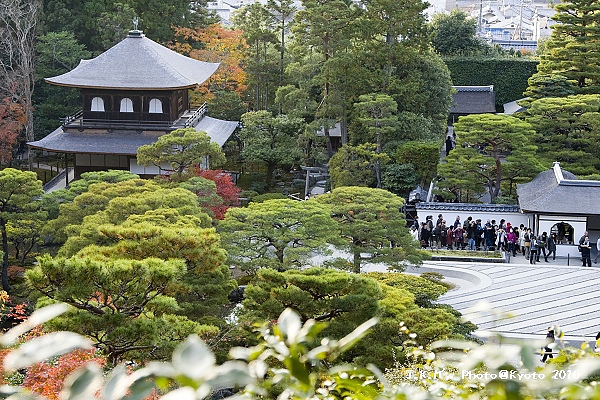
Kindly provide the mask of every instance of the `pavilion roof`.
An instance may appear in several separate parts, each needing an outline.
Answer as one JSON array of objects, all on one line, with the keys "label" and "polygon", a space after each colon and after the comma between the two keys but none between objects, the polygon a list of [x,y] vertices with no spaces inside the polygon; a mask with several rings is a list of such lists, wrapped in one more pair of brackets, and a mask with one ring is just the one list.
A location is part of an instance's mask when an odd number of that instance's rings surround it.
[{"label": "pavilion roof", "polygon": [[552,169],[541,172],[529,183],[517,185],[517,191],[520,209],[524,212],[530,212],[554,214],[600,215],[600,181],[580,180],[573,174],[560,168],[559,163],[555,163]]},{"label": "pavilion roof", "polygon": [[[118,130],[109,133],[105,130],[85,131],[81,132],[75,129],[65,130],[60,127],[41,140],[27,143],[30,147],[60,153],[102,154],[125,155],[135,156],[139,147],[143,145],[150,145],[157,141],[160,136],[166,132],[154,131],[144,131],[140,133],[134,131]],[[222,147],[238,125],[238,121],[226,121],[205,116],[194,128],[198,131],[205,131],[213,141]]]},{"label": "pavilion roof", "polygon": [[120,42],[95,58],[88,60],[81,60],[80,64],[72,70],[64,74],[44,79],[48,83],[63,86],[86,88],[159,90],[191,88],[201,84],[209,78],[218,68],[219,63],[204,62],[190,58],[169,49],[149,39],[140,31],[130,31],[129,35]]}]

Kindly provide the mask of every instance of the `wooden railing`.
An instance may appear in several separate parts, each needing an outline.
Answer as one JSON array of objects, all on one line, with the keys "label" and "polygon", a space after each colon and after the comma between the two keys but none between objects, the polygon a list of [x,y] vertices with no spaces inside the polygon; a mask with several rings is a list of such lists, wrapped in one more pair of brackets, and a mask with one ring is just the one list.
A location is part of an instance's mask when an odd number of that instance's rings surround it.
[{"label": "wooden railing", "polygon": [[[185,117],[188,111],[175,121],[165,121],[145,119],[111,119],[108,117],[103,119],[93,118],[84,118],[81,110],[75,114],[64,118],[62,126],[66,128],[87,129],[96,128],[114,130],[112,129],[156,130],[172,130],[183,127],[193,127],[203,118],[207,111],[207,104],[205,103]],[[125,113],[111,113],[120,117]],[[136,114],[143,118],[145,114]]]}]

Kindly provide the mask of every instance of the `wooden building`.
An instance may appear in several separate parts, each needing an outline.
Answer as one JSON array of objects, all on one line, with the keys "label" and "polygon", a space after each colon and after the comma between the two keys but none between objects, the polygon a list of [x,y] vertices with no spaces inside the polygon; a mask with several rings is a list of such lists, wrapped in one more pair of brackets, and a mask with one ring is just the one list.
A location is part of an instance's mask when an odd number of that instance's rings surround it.
[{"label": "wooden building", "polygon": [[573,257],[580,257],[577,247],[580,238],[588,231],[591,242],[595,244],[600,234],[600,181],[580,180],[573,174],[561,168],[559,163],[555,162],[552,169],[541,172],[529,183],[517,185],[517,191],[521,212],[528,216],[534,231],[538,234],[544,232],[557,234],[559,243],[557,247],[557,255],[569,255]]},{"label": "wooden building", "polygon": [[69,164],[74,166],[75,178],[88,171],[115,169],[128,170],[142,176],[151,176],[161,173],[161,167],[137,165],[136,153],[140,146],[154,143],[160,136],[179,128],[193,128],[207,133],[213,141],[222,146],[238,125],[238,121],[224,121],[207,116],[206,105],[191,110],[187,92],[206,81],[218,68],[219,64],[199,61],[179,54],[147,38],[141,31],[132,30],[125,39],[92,60],[82,60],[78,66],[65,74],[45,79],[48,84],[80,88],[82,97],[82,110],[75,115],[65,118],[63,124],[43,139],[27,143],[31,148],[64,155]]},{"label": "wooden building", "polygon": [[449,111],[449,125],[453,125],[457,121],[459,117],[473,114],[496,113],[495,97],[495,93],[493,85],[488,85],[486,86],[453,86],[455,92],[453,95],[453,102]]}]

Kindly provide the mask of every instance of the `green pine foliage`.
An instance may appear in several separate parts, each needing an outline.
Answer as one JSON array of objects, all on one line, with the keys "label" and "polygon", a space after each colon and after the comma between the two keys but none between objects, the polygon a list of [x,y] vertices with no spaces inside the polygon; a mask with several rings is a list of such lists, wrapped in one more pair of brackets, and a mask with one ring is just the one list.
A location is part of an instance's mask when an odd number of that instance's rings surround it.
[{"label": "green pine foliage", "polygon": [[541,98],[532,102],[522,117],[536,130],[535,143],[538,148],[537,155],[548,169],[555,160],[561,162],[561,167],[577,175],[583,176],[596,174],[600,173],[600,152],[595,144],[600,138],[600,95],[573,95],[575,96]]}]

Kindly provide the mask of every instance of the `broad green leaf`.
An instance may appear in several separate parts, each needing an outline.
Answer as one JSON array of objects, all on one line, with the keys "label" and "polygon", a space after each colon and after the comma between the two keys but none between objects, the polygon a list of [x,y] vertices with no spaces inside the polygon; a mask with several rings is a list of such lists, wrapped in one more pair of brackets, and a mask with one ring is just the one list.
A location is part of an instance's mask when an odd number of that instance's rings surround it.
[{"label": "broad green leaf", "polygon": [[69,352],[78,349],[91,349],[92,345],[90,341],[82,336],[71,332],[54,332],[30,340],[8,354],[4,360],[4,369],[9,370],[20,369]]},{"label": "broad green leaf", "polygon": [[349,349],[353,346],[362,338],[368,333],[369,329],[376,325],[378,321],[377,318],[371,318],[360,325],[354,330],[349,334],[339,340],[338,345],[339,351],[343,353]]},{"label": "broad green leaf", "polygon": [[138,380],[133,383],[130,388],[130,394],[124,399],[131,400],[142,400],[149,396],[156,387],[156,386],[153,380],[147,379],[149,380]]},{"label": "broad green leaf", "polygon": [[16,326],[0,337],[0,344],[5,347],[9,347],[15,344],[18,338],[25,333],[39,325],[40,325],[64,313],[68,310],[68,305],[64,303],[58,303],[39,309],[32,313],[28,319]]},{"label": "broad green leaf", "polygon": [[130,382],[127,375],[125,366],[121,364],[114,368],[109,376],[101,394],[103,399],[108,400],[115,400],[119,399],[124,396],[127,392]]},{"label": "broad green leaf", "polygon": [[176,349],[173,354],[173,365],[183,374],[195,380],[199,380],[206,376],[215,365],[215,357],[208,347],[203,343],[201,339],[194,335],[191,335],[180,345]]},{"label": "broad green leaf", "polygon": [[291,375],[295,378],[302,384],[303,390],[307,390],[311,385],[309,373],[306,366],[294,355],[293,355],[285,359],[284,363],[289,370]]},{"label": "broad green leaf", "polygon": [[96,363],[90,363],[85,366],[77,370],[67,377],[60,395],[61,400],[88,400],[93,398],[102,385],[102,372]]},{"label": "broad green leaf", "polygon": [[302,327],[302,323],[298,314],[293,310],[287,307],[280,315],[278,321],[278,325],[285,337],[288,343],[292,343],[296,342],[296,338],[300,331]]},{"label": "broad green leaf", "polygon": [[4,398],[14,394],[22,392],[22,388],[17,386],[5,385],[1,385],[0,388],[0,397]]},{"label": "broad green leaf", "polygon": [[207,383],[214,387],[243,387],[249,384],[254,383],[254,379],[251,375],[247,364],[236,361],[230,361],[232,362],[227,362],[219,366],[214,369],[214,376],[208,379]]},{"label": "broad green leaf", "polygon": [[534,371],[536,366],[534,362],[534,357],[535,351],[533,347],[526,345],[522,345],[520,352],[521,362],[522,360],[523,365],[526,369],[530,371]]}]

